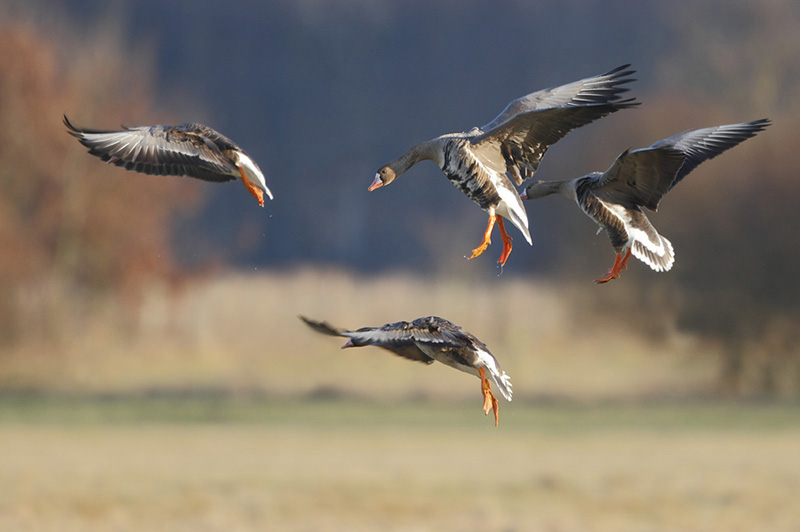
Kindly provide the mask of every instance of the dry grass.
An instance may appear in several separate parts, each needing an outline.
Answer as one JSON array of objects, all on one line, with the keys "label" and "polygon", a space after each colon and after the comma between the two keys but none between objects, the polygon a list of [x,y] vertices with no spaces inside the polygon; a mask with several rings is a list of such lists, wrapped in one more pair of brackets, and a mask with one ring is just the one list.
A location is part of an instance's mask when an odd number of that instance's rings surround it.
[{"label": "dry grass", "polygon": [[[611,317],[589,314],[578,290],[506,276],[478,283],[451,279],[416,279],[403,275],[364,279],[332,270],[302,270],[298,272],[219,276],[174,294],[154,287],[135,314],[110,301],[63,319],[67,334],[56,344],[29,342],[1,354],[0,385],[5,391],[28,389],[85,396],[99,392],[138,398],[143,390],[223,390],[187,399],[47,400],[3,397],[0,418],[0,530],[268,530],[313,531],[408,530],[681,531],[796,530],[800,515],[795,499],[800,483],[800,430],[796,409],[685,405],[674,407],[542,406],[542,396],[578,400],[624,399],[632,406],[641,398],[698,395],[714,381],[713,356],[698,357],[699,343],[672,332],[656,342]],[[443,366],[412,364],[371,348],[340,351],[337,339],[314,334],[295,317],[300,313],[350,328],[437,313],[465,326],[489,344],[514,381],[515,401],[501,405],[499,429],[480,412],[479,382]],[[350,400],[297,402],[296,397],[326,391],[352,395]]]},{"label": "dry grass", "polygon": [[[617,333],[605,320],[579,322],[586,336],[569,334],[581,315],[557,287],[510,279],[478,285],[400,277],[361,280],[336,272],[305,271],[298,273],[226,277],[190,288],[179,299],[153,292],[137,316],[136,334],[122,335],[112,324],[121,314],[113,306],[99,311],[53,354],[25,346],[2,366],[5,389],[30,387],[67,392],[137,392],[150,388],[215,389],[265,392],[271,401],[255,406],[244,399],[147,400],[139,402],[4,400],[0,420],[0,530],[299,530],[479,530],[626,531],[793,530],[800,517],[794,498],[800,483],[800,464],[795,458],[800,439],[796,412],[691,406],[663,409],[533,407],[542,394],[576,399],[627,398],[697,391],[713,376],[684,361],[693,353],[691,340],[674,336],[655,346],[645,338]],[[501,405],[499,429],[481,414],[477,381],[440,366],[424,367],[369,349],[338,351],[338,340],[313,334],[295,317],[300,312],[350,327],[438,313],[461,323],[487,341],[515,380],[515,402]],[[379,400],[294,403],[284,397],[331,389]],[[396,401],[421,396],[427,401]]]},{"label": "dry grass", "polygon": [[[297,531],[426,530],[685,531],[796,530],[800,515],[795,495],[800,487],[800,429],[795,422],[781,428],[739,427],[736,409],[705,412],[698,421],[720,419],[734,427],[698,428],[693,421],[697,409],[676,410],[677,422],[658,409],[621,412],[624,419],[602,427],[589,422],[595,411],[532,410],[513,404],[498,430],[474,408],[309,403],[288,405],[288,415],[268,414],[262,423],[79,423],[1,424],[0,436],[0,530],[276,530]],[[771,412],[743,412],[753,423]],[[614,420],[614,408],[596,412],[601,419]]]},{"label": "dry grass", "polygon": [[[8,389],[30,388],[74,392],[124,392],[156,388],[209,388],[280,395],[305,394],[325,389],[360,396],[452,398],[475,397],[478,393],[478,382],[438,365],[427,367],[400,360],[378,349],[338,350],[342,342],[313,333],[296,316],[302,313],[349,329],[435,314],[459,323],[487,343],[511,377],[517,398],[548,396],[582,400],[699,394],[711,387],[715,377],[715,356],[703,353],[697,340],[674,333],[656,343],[616,317],[587,314],[584,290],[508,276],[475,282],[463,279],[415,278],[407,274],[365,278],[333,270],[308,269],[287,273],[226,274],[186,287],[177,295],[154,286],[137,313],[132,315],[108,302],[85,315],[78,313],[62,328],[71,332],[59,346],[30,342],[3,354],[0,385]],[[653,316],[655,320],[669,325],[669,316]]]}]

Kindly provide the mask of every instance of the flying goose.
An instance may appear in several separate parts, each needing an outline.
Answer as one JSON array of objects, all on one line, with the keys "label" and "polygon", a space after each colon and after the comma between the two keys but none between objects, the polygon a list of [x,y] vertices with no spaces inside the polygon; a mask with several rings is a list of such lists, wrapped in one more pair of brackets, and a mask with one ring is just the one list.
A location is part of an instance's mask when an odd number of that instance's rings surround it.
[{"label": "flying goose", "polygon": [[616,255],[614,264],[605,277],[594,281],[600,284],[618,278],[631,254],[658,272],[670,270],[674,262],[673,245],[657,232],[640,207],[656,211],[661,199],[690,172],[701,163],[714,157],[762,131],[770,124],[769,118],[754,121],[687,131],[657,142],[650,147],[633,151],[625,150],[605,173],[595,172],[572,180],[554,181],[539,181],[528,186],[521,196],[523,200],[535,199],[556,193],[562,194],[576,201],[580,208],[608,234]]},{"label": "flying goose", "polygon": [[247,190],[257,199],[260,206],[264,206],[263,192],[272,200],[273,195],[267,187],[264,176],[256,163],[234,142],[211,128],[198,123],[186,123],[174,126],[164,125],[125,127],[121,130],[101,130],[76,128],[65,115],[63,120],[70,134],[78,139],[94,155],[111,164],[142,173],[158,175],[182,175],[214,182],[225,182],[241,179]]},{"label": "flying goose", "polygon": [[341,348],[358,347],[370,345],[384,348],[402,357],[427,364],[431,364],[436,360],[448,366],[479,377],[484,398],[483,410],[487,415],[491,408],[494,413],[496,427],[498,424],[498,402],[491,390],[489,378],[495,383],[503,397],[511,402],[512,394],[510,379],[500,366],[485,344],[461,327],[445,319],[433,316],[419,318],[411,322],[402,321],[377,327],[366,327],[353,331],[336,328],[325,322],[319,322],[300,316],[303,321],[317,332],[333,336],[341,336],[349,339]]},{"label": "flying goose", "polygon": [[495,222],[499,227],[504,246],[498,263],[504,266],[512,248],[511,239],[505,231],[503,218],[508,219],[522,232],[528,243],[532,244],[526,212],[512,181],[518,186],[533,175],[548,148],[572,130],[619,110],[638,105],[633,99],[619,100],[621,94],[629,89],[620,86],[632,81],[633,70],[626,70],[631,65],[623,65],[604,74],[580,80],[569,84],[532,93],[510,102],[500,114],[481,128],[474,128],[467,132],[446,134],[414,146],[403,155],[380,168],[368,190],[372,191],[393,181],[421,160],[433,160],[454,185],[489,214],[489,221],[481,244],[473,250],[469,260],[478,256],[491,244],[491,234]]}]

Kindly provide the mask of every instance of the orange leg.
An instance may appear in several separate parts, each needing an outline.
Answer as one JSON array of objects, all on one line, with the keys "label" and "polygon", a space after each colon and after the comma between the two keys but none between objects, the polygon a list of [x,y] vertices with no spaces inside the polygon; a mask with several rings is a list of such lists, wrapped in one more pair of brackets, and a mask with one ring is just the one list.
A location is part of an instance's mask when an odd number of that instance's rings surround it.
[{"label": "orange leg", "polygon": [[488,415],[490,408],[493,410],[495,419],[495,426],[498,426],[499,418],[499,406],[498,401],[492,393],[489,381],[486,378],[484,368],[478,368],[481,380],[482,394],[483,392],[484,400],[483,409],[486,415]]},{"label": "orange leg", "polygon": [[482,254],[487,248],[490,243],[491,245],[491,233],[493,229],[495,222],[498,218],[496,215],[491,215],[489,218],[489,222],[482,241],[480,245],[472,251],[472,255],[467,259],[472,259]]},{"label": "orange leg", "polygon": [[255,185],[248,179],[244,170],[241,166],[238,167],[241,177],[242,181],[247,190],[257,199],[260,206],[264,208],[263,191]]},{"label": "orange leg", "polygon": [[631,255],[631,248],[629,248],[621,262],[620,269],[621,270],[623,270],[627,269],[627,262],[628,260]]},{"label": "orange leg", "polygon": [[627,268],[627,262],[631,254],[631,249],[629,248],[624,256],[621,254],[617,254],[615,258],[615,262],[612,268],[608,272],[604,278],[594,281],[598,284],[605,283],[611,280],[616,279],[620,276],[621,271]]},{"label": "orange leg", "polygon": [[497,216],[497,224],[500,230],[501,236],[503,243],[504,247],[498,262],[502,266],[504,266],[512,250],[512,239],[506,232],[504,228],[504,223],[502,217]]}]

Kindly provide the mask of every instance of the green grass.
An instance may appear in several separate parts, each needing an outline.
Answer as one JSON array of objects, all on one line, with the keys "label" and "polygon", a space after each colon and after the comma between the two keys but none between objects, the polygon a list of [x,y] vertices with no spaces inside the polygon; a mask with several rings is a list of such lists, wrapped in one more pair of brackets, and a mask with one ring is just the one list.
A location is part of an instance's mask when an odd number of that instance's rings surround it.
[{"label": "green grass", "polygon": [[[216,396],[199,394],[180,396],[20,396],[0,396],[0,423],[79,425],[164,423],[169,424],[214,423],[245,423],[287,426],[345,426],[354,428],[389,427],[395,426],[423,429],[440,427],[478,429],[491,425],[490,419],[483,416],[478,398],[473,402],[409,400],[392,402],[343,398],[317,399]],[[500,404],[500,430],[509,431],[531,430],[548,433],[620,430],[673,431],[690,430],[724,430],[747,431],[800,429],[800,405],[779,403],[661,402],[640,404],[623,402],[596,404],[516,402]]]}]

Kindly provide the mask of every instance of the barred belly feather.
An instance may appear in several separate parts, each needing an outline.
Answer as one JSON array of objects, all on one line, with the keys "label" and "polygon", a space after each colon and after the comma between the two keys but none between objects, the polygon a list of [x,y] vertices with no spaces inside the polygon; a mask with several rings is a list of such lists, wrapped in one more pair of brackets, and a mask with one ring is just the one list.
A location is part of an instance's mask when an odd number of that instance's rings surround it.
[{"label": "barred belly feather", "polygon": [[485,168],[467,148],[468,140],[462,139],[451,139],[447,144],[444,151],[444,164],[442,169],[449,181],[460,190],[470,199],[477,204],[485,211],[495,207],[500,203],[501,199]]},{"label": "barred belly feather", "polygon": [[618,253],[628,244],[630,237],[622,220],[612,214],[604,204],[595,196],[591,193],[592,182],[592,178],[588,177],[578,181],[575,188],[576,197],[576,201],[582,210],[606,232],[616,253]]}]

